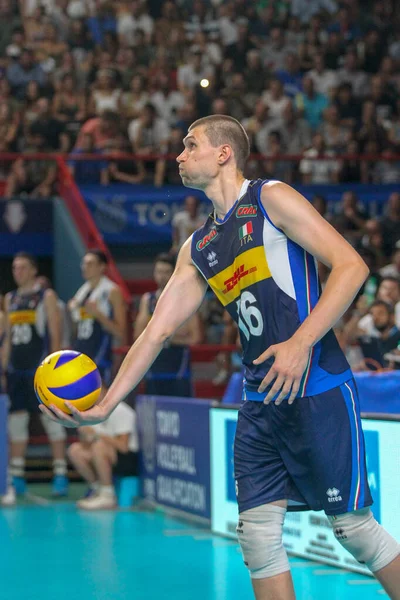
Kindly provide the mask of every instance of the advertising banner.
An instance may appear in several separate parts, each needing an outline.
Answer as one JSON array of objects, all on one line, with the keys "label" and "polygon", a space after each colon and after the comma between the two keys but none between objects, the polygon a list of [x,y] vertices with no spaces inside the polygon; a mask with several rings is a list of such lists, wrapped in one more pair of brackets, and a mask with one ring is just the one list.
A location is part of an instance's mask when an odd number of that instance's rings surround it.
[{"label": "advertising banner", "polygon": [[[397,516],[400,496],[400,422],[363,419],[369,484],[374,501],[372,509],[376,518],[395,539],[400,539],[400,521]],[[238,410],[213,408],[210,412],[211,447],[212,515],[212,530],[217,533],[236,537],[236,528],[238,514],[236,500],[232,493],[234,488],[233,471],[231,464],[233,439]],[[337,541],[334,537],[328,520],[323,512],[287,512],[284,528],[284,546],[290,553],[363,573],[369,573],[368,569],[356,561]]]},{"label": "advertising banner", "polygon": [[[180,186],[166,186],[159,188],[147,185],[114,184],[107,186],[95,184],[80,185],[80,190],[107,244],[117,244],[170,243],[172,234],[172,219],[175,213],[182,210],[185,197],[189,195],[196,195],[201,203],[200,211],[206,219],[211,210],[211,204],[201,192]],[[310,200],[317,194],[322,194],[326,199],[329,213],[334,214],[341,210],[341,199],[344,191],[353,190],[358,196],[360,205],[372,216],[382,214],[384,204],[392,191],[397,191],[398,185],[375,185],[349,184],[347,185],[324,185],[314,186],[296,185],[294,186]]]},{"label": "advertising banner", "polygon": [[209,412],[211,401],[152,396],[139,396],[136,403],[141,445],[141,472],[142,494],[148,500],[209,520],[211,516],[210,499],[210,455]]}]

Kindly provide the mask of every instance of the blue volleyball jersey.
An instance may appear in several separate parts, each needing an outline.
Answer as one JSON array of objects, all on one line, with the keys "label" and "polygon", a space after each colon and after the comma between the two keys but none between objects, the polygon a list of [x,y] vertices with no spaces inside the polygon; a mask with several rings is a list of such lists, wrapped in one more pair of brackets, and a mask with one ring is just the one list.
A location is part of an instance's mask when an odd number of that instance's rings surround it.
[{"label": "blue volleyball jersey", "polygon": [[7,314],[10,330],[10,354],[8,368],[9,372],[19,372],[34,373],[37,367],[49,352],[49,339],[46,314],[44,303],[44,291],[39,289],[35,289],[30,292],[22,294],[17,289],[10,293],[9,305]]},{"label": "blue volleyball jersey", "polygon": [[[273,224],[261,202],[260,196],[262,187],[266,180],[244,181],[238,200],[222,221],[217,220],[211,214],[204,225],[193,234],[191,252],[193,262],[231,316],[238,325],[243,352],[245,398],[249,400],[260,400],[257,388],[273,364],[273,356],[261,365],[254,365],[253,361],[269,347],[287,340],[293,335],[315,306],[320,296],[316,259]],[[309,361],[301,382],[299,397],[318,394],[338,386],[347,381],[352,376],[350,368],[331,329],[312,349]]]},{"label": "blue volleyball jersey", "polygon": [[113,315],[113,309],[110,300],[110,294],[116,285],[106,277],[103,276],[96,288],[92,289],[87,283],[82,286],[75,296],[79,307],[73,311],[72,317],[77,326],[76,337],[73,344],[73,349],[90,357],[100,369],[106,369],[110,367],[112,363],[112,335],[103,327],[101,323],[85,310],[85,302],[89,300],[96,302],[98,309],[107,317],[112,319]]}]

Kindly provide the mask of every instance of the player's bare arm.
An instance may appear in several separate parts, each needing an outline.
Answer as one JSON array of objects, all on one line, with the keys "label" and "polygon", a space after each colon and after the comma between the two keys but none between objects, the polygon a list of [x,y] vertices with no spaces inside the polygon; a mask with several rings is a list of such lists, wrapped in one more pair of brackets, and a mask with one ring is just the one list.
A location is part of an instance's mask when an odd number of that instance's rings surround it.
[{"label": "player's bare arm", "polygon": [[207,285],[194,266],[191,261],[190,254],[191,238],[189,238],[182,248],[179,255],[176,268],[172,277],[161,295],[152,318],[144,331],[133,345],[126,356],[114,381],[106,395],[99,404],[84,412],[77,411],[70,403],[66,402],[66,406],[71,410],[72,416],[67,415],[55,407],[50,411],[42,404],[39,409],[50,418],[59,422],[68,427],[77,427],[83,425],[90,425],[104,421],[116,407],[141,380],[161,351],[166,340],[198,310],[204,297]]},{"label": "player's bare arm", "polygon": [[45,291],[44,302],[47,320],[47,325],[49,330],[50,344],[50,351],[55,352],[61,348],[61,338],[62,332],[60,311],[57,302],[57,296],[53,289],[49,289]]},{"label": "player's bare arm", "polygon": [[331,269],[325,288],[317,304],[310,315],[302,324],[293,337],[283,343],[272,346],[256,359],[255,364],[260,364],[272,356],[276,357],[273,366],[260,385],[259,392],[263,391],[274,381],[265,401],[267,403],[280,391],[275,403],[278,404],[289,395],[289,403],[293,402],[298,392],[302,376],[306,368],[313,347],[334,325],[350,305],[368,275],[368,268],[358,254],[346,241],[312,206],[304,197],[288,185],[278,182],[271,182],[263,186],[261,196],[262,203],[275,226],[284,231],[286,235]]}]

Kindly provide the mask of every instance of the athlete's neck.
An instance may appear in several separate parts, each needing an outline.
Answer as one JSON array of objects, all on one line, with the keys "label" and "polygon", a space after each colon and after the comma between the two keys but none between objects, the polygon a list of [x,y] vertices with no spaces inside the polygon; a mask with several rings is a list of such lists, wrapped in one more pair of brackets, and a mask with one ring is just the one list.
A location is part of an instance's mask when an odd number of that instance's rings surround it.
[{"label": "athlete's neck", "polygon": [[222,220],[238,199],[241,187],[245,179],[242,173],[237,172],[235,177],[226,177],[213,180],[210,184],[204,191],[208,198],[212,201],[215,212],[215,217]]},{"label": "athlete's neck", "polygon": [[100,276],[100,277],[89,279],[88,282],[91,288],[94,289],[98,286],[100,282],[103,277],[103,275]]},{"label": "athlete's neck", "polygon": [[31,293],[35,291],[40,288],[39,287],[34,279],[33,281],[26,284],[18,287],[18,293],[23,295]]}]

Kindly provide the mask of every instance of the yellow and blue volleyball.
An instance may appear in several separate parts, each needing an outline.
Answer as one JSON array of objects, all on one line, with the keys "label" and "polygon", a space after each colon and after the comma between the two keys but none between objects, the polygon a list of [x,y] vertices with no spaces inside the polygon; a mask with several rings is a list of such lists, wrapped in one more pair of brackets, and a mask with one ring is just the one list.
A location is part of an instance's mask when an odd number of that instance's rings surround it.
[{"label": "yellow and blue volleyball", "polygon": [[84,354],[75,351],[63,350],[51,354],[44,359],[37,369],[34,378],[34,387],[36,395],[39,401],[47,406],[54,405],[66,413],[71,412],[64,404],[66,400],[71,402],[81,411],[87,410],[94,405],[100,396],[102,383],[100,373],[94,361]]}]

